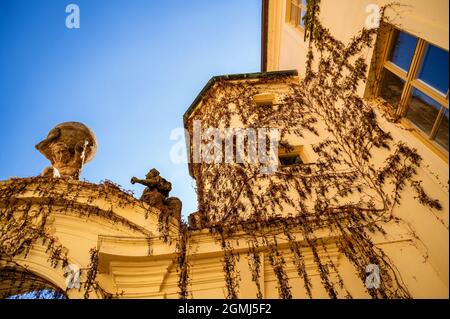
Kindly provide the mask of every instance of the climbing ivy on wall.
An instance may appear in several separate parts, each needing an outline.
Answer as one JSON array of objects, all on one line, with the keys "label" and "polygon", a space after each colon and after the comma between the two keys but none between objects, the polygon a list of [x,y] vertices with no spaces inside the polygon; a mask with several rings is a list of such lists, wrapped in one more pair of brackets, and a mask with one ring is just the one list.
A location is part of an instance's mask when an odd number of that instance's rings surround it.
[{"label": "climbing ivy on wall", "polygon": [[[189,298],[190,268],[190,237],[200,229],[208,229],[223,251],[223,269],[227,298],[238,298],[241,278],[237,266],[240,256],[234,245],[236,238],[247,243],[247,261],[258,299],[263,297],[260,279],[265,255],[274,274],[280,298],[293,298],[292,288],[285,265],[292,263],[305,288],[306,295],[312,299],[314,287],[305,266],[305,253],[311,254],[320,278],[320,283],[330,298],[352,297],[328,250],[326,241],[316,235],[318,230],[328,229],[339,250],[354,266],[357,274],[364,283],[366,276],[366,265],[377,264],[381,272],[380,289],[366,289],[373,298],[411,298],[396,268],[384,253],[371,241],[374,234],[385,233],[383,227],[390,222],[401,222],[393,210],[401,203],[402,194],[407,187],[416,192],[416,201],[434,210],[442,210],[441,203],[427,195],[416,175],[422,159],[416,151],[403,142],[394,143],[392,135],[379,126],[376,111],[356,93],[359,85],[366,80],[367,68],[364,51],[372,46],[379,29],[362,29],[347,45],[334,38],[319,20],[320,0],[308,0],[308,11],[305,17],[305,35],[308,45],[306,76],[299,81],[267,77],[255,81],[235,82],[220,80],[203,97],[202,106],[186,124],[192,130],[194,120],[201,119],[203,127],[228,127],[235,118],[248,128],[272,127],[280,129],[280,145],[290,150],[289,136],[321,135],[321,141],[312,147],[318,159],[315,163],[286,167],[271,174],[261,174],[260,167],[245,161],[239,164],[192,164],[192,171],[197,181],[199,224],[189,226],[181,221],[176,242],[175,261],[177,266],[179,298]],[[16,271],[19,267],[13,260],[18,256],[26,257],[33,244],[45,245],[49,264],[54,268],[67,266],[69,252],[52,233],[50,220],[53,213],[72,214],[82,218],[96,217],[126,227],[150,237],[149,232],[114,213],[114,207],[148,207],[109,180],[98,185],[82,182],[71,182],[60,178],[37,177],[15,180],[0,187],[0,265],[5,271],[0,272],[0,284],[12,276],[10,270]],[[97,281],[99,250],[93,249],[89,252],[90,263],[84,271],[82,287],[85,299],[95,295],[105,298],[118,297],[119,293],[105,291]],[[257,107],[253,100],[260,87],[284,84],[288,91],[280,92],[281,99],[271,107]],[[30,279],[27,269],[22,269],[20,280],[11,281],[6,290],[2,287],[0,298],[21,291],[20,285]],[[158,219],[161,240],[170,243],[169,224],[172,220],[160,212]],[[372,154],[381,148],[388,154],[382,165],[375,165]],[[111,204],[111,210],[103,210],[91,205],[99,197]],[[32,290],[49,289],[48,283],[38,281]],[[32,190],[39,202],[28,200],[24,194]],[[287,242],[288,257],[280,246],[280,241]],[[385,19],[386,6],[381,9],[381,20]],[[86,205],[76,200],[82,196]],[[318,125],[324,125],[325,130],[319,130]]]},{"label": "climbing ivy on wall", "polygon": [[[429,197],[415,176],[422,160],[416,150],[401,142],[394,142],[391,134],[379,125],[376,112],[357,92],[359,85],[366,81],[367,68],[365,50],[371,47],[380,29],[363,29],[346,44],[335,38],[319,21],[320,0],[309,0],[305,22],[305,35],[308,45],[306,76],[298,82],[287,79],[265,77],[254,81],[236,81],[220,80],[203,96],[202,105],[186,123],[192,133],[194,120],[201,120],[202,130],[211,127],[228,127],[236,119],[246,128],[272,127],[280,129],[280,145],[288,150],[292,148],[288,140],[289,135],[321,134],[321,141],[312,147],[318,159],[315,163],[282,168],[273,174],[262,174],[257,166],[249,162],[237,164],[191,164],[197,183],[200,228],[208,228],[221,244],[224,254],[224,274],[229,298],[236,298],[239,289],[237,272],[230,243],[234,235],[238,238],[247,237],[249,267],[258,292],[256,297],[261,297],[260,276],[259,237],[264,242],[269,262],[276,278],[280,298],[293,298],[286,269],[286,259],[278,248],[277,237],[287,240],[298,275],[303,280],[307,297],[313,297],[313,287],[305,268],[304,251],[310,250],[320,275],[321,283],[330,298],[344,297],[351,298],[339,271],[327,252],[326,244],[316,234],[317,229],[327,229],[336,242],[339,249],[353,265],[362,281],[366,280],[366,265],[373,264],[380,266],[381,280],[379,289],[366,289],[373,298],[411,298],[410,294],[405,286],[397,269],[381,249],[374,245],[372,238],[375,233],[385,233],[383,226],[390,222],[401,222],[393,211],[401,202],[402,193],[407,187],[416,192],[418,202],[432,209],[442,209],[440,202]],[[288,92],[278,92],[282,99],[271,107],[259,107],[253,101],[253,96],[259,93],[260,87],[280,86],[281,83],[288,87]],[[381,149],[388,154],[381,166],[373,160],[374,152]],[[386,12],[393,4],[380,8],[381,22],[386,20]],[[300,247],[299,240],[306,242],[306,247]],[[324,124],[325,134],[317,128]],[[296,238],[294,234],[300,234],[302,238]]]},{"label": "climbing ivy on wall", "polygon": [[[122,217],[114,213],[113,209],[119,207],[135,207],[140,206],[146,208],[142,203],[134,198],[130,192],[123,191],[120,187],[110,181],[106,181],[98,185],[59,178],[35,177],[13,180],[0,186],[0,249],[0,297],[7,297],[23,290],[24,286],[31,292],[28,296],[38,298],[42,296],[42,291],[47,291],[49,287],[48,282],[36,278],[31,286],[29,282],[32,274],[26,267],[15,262],[15,258],[20,256],[26,259],[33,245],[41,245],[45,247],[49,265],[55,269],[59,267],[63,269],[69,264],[69,250],[61,244],[51,229],[52,223],[52,214],[59,214],[76,216],[82,218],[100,218],[111,224],[116,224],[138,232],[145,236],[151,236],[150,232]],[[81,284],[85,298],[89,298],[93,292],[100,298],[111,298],[119,295],[119,293],[111,293],[104,290],[97,282],[98,252],[95,248],[89,252],[90,262],[86,269],[82,269],[82,278],[86,278]],[[103,210],[91,204],[98,199],[103,199],[110,204],[110,210]],[[61,289],[54,289],[59,294]]]}]

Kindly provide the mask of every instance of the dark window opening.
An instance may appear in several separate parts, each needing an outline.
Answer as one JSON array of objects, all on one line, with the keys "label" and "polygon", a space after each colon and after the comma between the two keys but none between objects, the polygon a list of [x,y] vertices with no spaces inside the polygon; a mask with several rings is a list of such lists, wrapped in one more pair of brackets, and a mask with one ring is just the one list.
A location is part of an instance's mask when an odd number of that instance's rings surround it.
[{"label": "dark window opening", "polygon": [[288,154],[286,155],[281,155],[279,156],[279,160],[282,166],[287,166],[304,164],[304,163],[299,154]]}]

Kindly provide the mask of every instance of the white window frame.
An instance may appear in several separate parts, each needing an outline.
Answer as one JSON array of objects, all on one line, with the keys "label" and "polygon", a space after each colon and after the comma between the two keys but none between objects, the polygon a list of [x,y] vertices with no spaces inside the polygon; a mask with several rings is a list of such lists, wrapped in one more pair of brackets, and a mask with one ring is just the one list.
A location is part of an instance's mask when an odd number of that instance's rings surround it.
[{"label": "white window frame", "polygon": [[[449,110],[449,91],[444,95],[436,89],[428,85],[417,77],[425,54],[427,45],[435,45],[420,38],[412,34],[417,40],[416,47],[410,65],[409,70],[404,70],[390,61],[389,60],[389,55],[393,49],[395,37],[395,32],[401,32],[408,33],[406,31],[390,26],[387,42],[383,53],[382,62],[382,66],[379,71],[381,73],[379,82],[376,91],[376,96],[382,100],[380,92],[383,80],[382,75],[385,69],[397,76],[405,82],[400,100],[395,113],[400,117],[404,123],[414,128],[423,136],[439,149],[445,153],[448,159],[448,151],[433,141],[435,138],[444,116],[445,110]],[[432,128],[430,134],[427,134],[405,117],[407,112],[414,88],[430,97],[441,105],[438,115]]]},{"label": "white window frame", "polygon": [[[301,0],[286,0],[286,22],[297,28],[304,31],[304,27],[300,24],[301,14],[302,11],[306,12],[307,10],[307,6],[301,2],[303,1]],[[292,16],[293,12],[291,8],[296,7],[298,11],[298,15],[294,18],[296,22],[293,22],[293,18]]]}]

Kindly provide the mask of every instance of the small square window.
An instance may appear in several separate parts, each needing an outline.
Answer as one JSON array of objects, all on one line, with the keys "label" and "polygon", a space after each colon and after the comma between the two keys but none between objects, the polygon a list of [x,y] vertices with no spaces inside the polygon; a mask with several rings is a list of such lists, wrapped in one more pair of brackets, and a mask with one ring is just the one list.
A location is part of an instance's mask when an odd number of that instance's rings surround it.
[{"label": "small square window", "polygon": [[305,164],[309,162],[309,158],[305,152],[304,146],[300,145],[295,145],[297,146],[291,146],[288,148],[281,146],[278,150],[278,155],[279,163],[282,167],[286,167]]},{"label": "small square window", "polygon": [[303,162],[299,154],[291,154],[287,155],[282,155],[279,157],[281,165],[284,166],[289,166],[294,165],[303,164]]},{"label": "small square window", "polygon": [[303,160],[301,159],[300,154],[296,153],[294,153],[290,154],[280,155],[279,158],[280,162],[282,166],[288,166],[304,164]]},{"label": "small square window", "polygon": [[257,106],[272,106],[274,103],[276,98],[275,94],[271,93],[261,93],[253,96],[253,100]]}]

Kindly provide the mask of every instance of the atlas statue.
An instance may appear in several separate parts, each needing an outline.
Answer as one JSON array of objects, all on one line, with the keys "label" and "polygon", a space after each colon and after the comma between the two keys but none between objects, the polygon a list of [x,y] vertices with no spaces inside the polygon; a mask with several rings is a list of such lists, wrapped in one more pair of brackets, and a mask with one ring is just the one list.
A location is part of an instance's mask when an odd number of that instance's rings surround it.
[{"label": "atlas statue", "polygon": [[146,186],[145,190],[144,190],[140,200],[148,204],[153,207],[159,208],[162,212],[167,213],[176,218],[181,220],[181,215],[182,203],[179,198],[173,197],[169,197],[169,194],[172,189],[172,184],[162,177],[160,175],[159,171],[153,168],[147,174],[145,179],[139,179],[135,177],[131,177],[131,184],[136,184],[137,183]]}]

